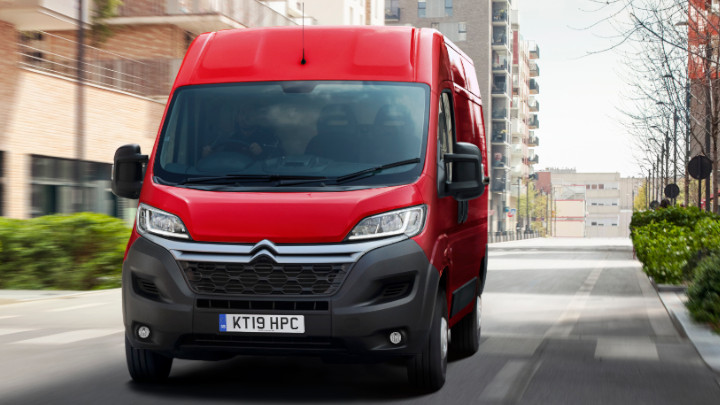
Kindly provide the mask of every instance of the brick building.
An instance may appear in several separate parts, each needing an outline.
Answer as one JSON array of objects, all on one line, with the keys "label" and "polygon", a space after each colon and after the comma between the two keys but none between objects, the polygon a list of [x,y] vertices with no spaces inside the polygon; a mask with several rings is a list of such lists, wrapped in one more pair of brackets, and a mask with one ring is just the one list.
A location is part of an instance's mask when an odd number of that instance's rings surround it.
[{"label": "brick building", "polygon": [[[295,7],[286,15],[270,7],[270,3],[287,3],[290,7],[298,3],[288,0],[269,2],[241,0],[231,2],[172,0],[124,0],[115,17],[106,21],[112,35],[97,43],[88,35],[84,49],[84,119],[80,127],[78,118],[77,47],[78,9],[76,0],[5,0],[0,3],[0,96],[0,215],[17,218],[26,218],[53,213],[73,212],[79,209],[132,218],[135,205],[132,201],[119,201],[110,191],[109,183],[112,157],[116,148],[122,144],[139,143],[145,153],[150,152],[157,133],[169,90],[187,46],[198,33],[222,29],[277,25],[293,25],[303,21]],[[89,21],[91,0],[86,0],[83,20]],[[79,182],[76,173],[79,161],[82,175]],[[304,22],[311,24],[315,21],[308,16]]]}]

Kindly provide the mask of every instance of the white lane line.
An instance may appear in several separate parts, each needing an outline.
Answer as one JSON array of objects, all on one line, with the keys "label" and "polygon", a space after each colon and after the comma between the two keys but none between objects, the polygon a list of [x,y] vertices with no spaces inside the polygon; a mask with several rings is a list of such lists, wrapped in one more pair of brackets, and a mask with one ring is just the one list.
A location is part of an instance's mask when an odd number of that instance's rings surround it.
[{"label": "white lane line", "polygon": [[85,304],[69,307],[65,307],[52,309],[45,311],[48,312],[62,312],[75,310],[80,309],[95,307],[103,305],[105,305],[105,303],[88,303],[90,304]]},{"label": "white lane line", "polygon": [[58,345],[67,344],[100,337],[122,332],[125,329],[84,329],[86,330],[81,330],[66,332],[30,339],[14,342],[16,344],[39,344]]},{"label": "white lane line", "polygon": [[502,401],[507,397],[514,384],[525,367],[530,362],[522,360],[510,360],[505,365],[484,389],[479,398],[480,403],[484,403],[494,401]]},{"label": "white lane line", "polygon": [[600,266],[595,268],[587,277],[568,305],[564,313],[559,318],[551,328],[545,333],[545,337],[568,337],[572,331],[586,305],[591,293],[601,274],[604,268],[605,261],[602,261]]},{"label": "white lane line", "polygon": [[0,316],[0,320],[16,318],[20,316],[18,315],[7,315],[3,316]]},{"label": "white lane line", "polygon": [[629,338],[598,338],[595,353],[595,358],[616,359],[630,359],[653,360],[658,361],[659,357],[656,345],[648,337],[640,338]]},{"label": "white lane line", "polygon": [[0,328],[0,336],[8,335],[18,333],[35,330],[33,329],[29,329],[9,328]]}]

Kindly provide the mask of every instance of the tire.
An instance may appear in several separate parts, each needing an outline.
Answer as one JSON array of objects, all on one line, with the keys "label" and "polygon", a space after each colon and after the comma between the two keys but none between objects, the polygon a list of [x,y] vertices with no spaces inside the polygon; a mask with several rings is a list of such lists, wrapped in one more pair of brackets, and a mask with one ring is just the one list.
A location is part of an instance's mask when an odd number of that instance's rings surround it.
[{"label": "tire", "polygon": [[165,380],[169,375],[173,361],[173,357],[167,357],[153,351],[145,349],[139,349],[132,346],[128,338],[125,336],[125,346],[127,366],[132,379],[138,382],[159,382]]},{"label": "tire", "polygon": [[424,392],[434,392],[440,389],[445,384],[446,377],[448,350],[448,314],[446,298],[444,291],[440,290],[437,295],[428,340],[422,352],[414,356],[409,360],[407,364],[409,383]]},{"label": "tire", "polygon": [[479,348],[481,333],[481,323],[482,303],[481,296],[477,295],[474,307],[472,311],[468,314],[452,328],[452,337],[451,348],[453,353],[461,357],[467,357],[471,356],[477,352]]}]

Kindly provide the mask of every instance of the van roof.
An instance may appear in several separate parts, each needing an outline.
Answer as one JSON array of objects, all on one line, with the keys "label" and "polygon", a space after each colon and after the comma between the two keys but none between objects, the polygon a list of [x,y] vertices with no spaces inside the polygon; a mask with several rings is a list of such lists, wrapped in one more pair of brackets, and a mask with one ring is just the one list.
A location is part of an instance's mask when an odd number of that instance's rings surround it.
[{"label": "van roof", "polygon": [[[228,30],[204,34],[197,38],[188,51],[174,86],[245,81],[318,80],[430,81],[431,62],[428,58],[438,51],[434,49],[443,42],[441,34],[434,30],[405,27],[311,27],[278,27]],[[303,53],[306,63],[302,65]]]}]

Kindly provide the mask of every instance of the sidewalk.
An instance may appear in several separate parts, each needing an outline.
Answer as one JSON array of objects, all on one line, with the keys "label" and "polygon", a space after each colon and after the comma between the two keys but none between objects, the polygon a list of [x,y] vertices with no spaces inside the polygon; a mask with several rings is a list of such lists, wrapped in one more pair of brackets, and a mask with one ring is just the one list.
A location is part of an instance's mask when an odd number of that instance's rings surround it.
[{"label": "sidewalk", "polygon": [[710,327],[693,321],[685,304],[687,297],[684,292],[672,291],[661,291],[657,293],[671,317],[693,344],[700,355],[707,365],[717,373],[720,373],[720,336],[712,331]]},{"label": "sidewalk", "polygon": [[46,290],[0,290],[0,305],[21,303],[25,302],[67,297],[90,294],[100,292],[106,290],[78,291]]}]

